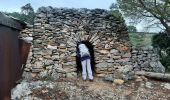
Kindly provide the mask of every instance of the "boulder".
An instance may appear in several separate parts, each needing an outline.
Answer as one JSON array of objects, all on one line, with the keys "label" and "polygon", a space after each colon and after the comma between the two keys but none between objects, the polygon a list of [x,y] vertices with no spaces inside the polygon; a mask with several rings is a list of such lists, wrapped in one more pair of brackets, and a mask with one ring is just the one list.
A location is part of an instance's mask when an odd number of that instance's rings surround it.
[{"label": "boulder", "polygon": [[133,79],[134,75],[133,67],[130,65],[124,65],[126,66],[121,66],[116,69],[113,75],[113,78],[116,79],[123,79],[125,81],[129,81],[127,80]]},{"label": "boulder", "polygon": [[150,64],[149,64],[152,69],[153,72],[164,73],[165,72],[165,68],[164,67],[160,62],[160,61],[156,62],[150,62]]},{"label": "boulder", "polygon": [[11,96],[12,94],[11,99],[13,100],[17,100],[17,99],[28,95],[32,93],[32,92],[29,87],[29,84],[28,83],[23,81],[23,82],[15,87],[16,88],[12,90],[12,92]]}]

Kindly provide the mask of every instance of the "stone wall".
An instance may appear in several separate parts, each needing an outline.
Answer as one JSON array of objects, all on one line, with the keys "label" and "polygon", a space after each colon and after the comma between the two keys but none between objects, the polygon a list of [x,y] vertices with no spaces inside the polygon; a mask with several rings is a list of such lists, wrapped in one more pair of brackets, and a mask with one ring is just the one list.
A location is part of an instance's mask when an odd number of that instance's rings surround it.
[{"label": "stone wall", "polygon": [[[60,77],[77,77],[77,71],[76,73],[77,68],[76,61],[76,50],[77,42],[84,41],[88,41],[92,45],[93,45],[95,61],[96,64],[95,68],[96,76],[100,76],[111,75],[113,74],[115,69],[119,67],[123,67],[127,65],[131,65],[131,46],[128,35],[126,26],[123,20],[119,20],[118,18],[113,16],[110,11],[99,9],[90,10],[88,9],[74,9],[60,8],[44,7],[40,7],[36,13],[34,30],[34,34],[32,35],[33,39],[33,43],[32,54],[31,60],[26,69],[28,72],[37,73],[37,76],[42,76],[46,77],[50,76],[56,79]],[[25,34],[29,34],[29,31],[25,30]]]},{"label": "stone wall", "polygon": [[30,69],[32,65],[31,63],[33,62],[31,62],[33,54],[32,52],[33,44],[33,26],[31,25],[27,25],[25,29],[26,30],[23,30],[19,36],[19,38],[24,40],[29,43],[31,43],[31,46],[29,52],[30,50],[28,57],[26,66],[25,71],[30,71]]},{"label": "stone wall", "polygon": [[35,21],[35,26],[30,26],[22,32],[21,37],[27,40],[32,42],[32,47],[30,51],[29,57],[25,71],[28,73],[25,73],[24,77],[29,78],[31,72],[31,77],[48,78],[53,79],[57,79],[61,77],[77,77],[76,51],[77,42],[84,41],[88,41],[92,46],[93,44],[95,63],[95,76],[105,77],[110,76],[113,78],[121,78],[125,80],[131,79],[133,75],[133,70],[139,70],[160,72],[164,72],[165,70],[161,63],[159,61],[159,57],[156,51],[151,48],[131,48],[126,26],[123,20],[121,20],[113,16],[110,11],[99,9],[90,10],[88,9],[76,9],[58,8],[46,7],[42,7],[37,10]]},{"label": "stone wall", "polygon": [[157,50],[152,47],[143,47],[139,48],[133,48],[132,51],[132,62],[135,70],[140,70],[152,72],[165,72],[165,68],[164,67],[160,62],[159,56]]}]

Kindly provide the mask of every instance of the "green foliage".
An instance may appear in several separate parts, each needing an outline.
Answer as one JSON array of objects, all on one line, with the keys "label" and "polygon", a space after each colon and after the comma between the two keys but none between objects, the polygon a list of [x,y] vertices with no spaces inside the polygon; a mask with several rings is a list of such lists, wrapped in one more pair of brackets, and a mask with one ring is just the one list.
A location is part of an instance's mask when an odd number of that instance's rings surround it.
[{"label": "green foliage", "polygon": [[111,10],[113,16],[122,21],[125,19],[123,18],[121,12],[120,14],[119,10]]},{"label": "green foliage", "polygon": [[154,36],[153,35],[152,44],[155,48],[158,48],[160,57],[161,59],[161,63],[166,67],[166,71],[169,71],[170,73],[170,37],[166,36],[168,35],[164,33],[159,33],[161,34],[158,34]]},{"label": "green foliage", "polygon": [[163,56],[161,56],[161,60],[160,58],[161,63],[165,66],[166,72],[170,72],[170,55],[169,55],[165,57]]},{"label": "green foliage", "polygon": [[21,7],[21,14],[32,16],[30,15],[34,14],[34,10],[31,5],[30,3],[27,4]]},{"label": "green foliage", "polygon": [[134,47],[142,47],[151,46],[151,41],[153,34],[139,33],[135,33],[137,32],[133,33],[129,33],[129,37],[132,45]]},{"label": "green foliage", "polygon": [[30,24],[33,24],[34,18],[34,12],[33,8],[32,8],[30,3],[27,4],[21,7],[21,13],[16,12],[8,13],[10,12],[6,12],[4,13],[10,16],[14,17],[22,21],[24,21]]},{"label": "green foliage", "polygon": [[154,44],[151,44],[155,47],[157,47],[164,50],[168,48],[169,46],[170,48],[170,37],[166,36],[168,35],[164,33],[160,33],[158,34],[153,36],[152,43]]},{"label": "green foliage", "polygon": [[34,16],[35,15],[29,15],[21,14],[17,12],[14,12],[10,13],[6,12],[7,15],[14,17],[22,21],[24,21],[30,24],[33,24]]},{"label": "green foliage", "polygon": [[128,32],[137,32],[137,30],[135,26],[130,25],[126,27],[128,27]]},{"label": "green foliage", "polygon": [[170,33],[170,29],[169,25],[170,19],[169,14],[170,16],[170,5],[169,0],[117,0],[117,2],[116,3],[111,5],[111,9],[115,9],[120,10],[123,15],[128,18],[132,20],[129,21],[136,23],[141,22],[139,21],[145,20],[146,23],[147,21],[149,25],[147,26],[154,27],[154,26],[156,27],[160,25],[164,26],[165,30]]}]

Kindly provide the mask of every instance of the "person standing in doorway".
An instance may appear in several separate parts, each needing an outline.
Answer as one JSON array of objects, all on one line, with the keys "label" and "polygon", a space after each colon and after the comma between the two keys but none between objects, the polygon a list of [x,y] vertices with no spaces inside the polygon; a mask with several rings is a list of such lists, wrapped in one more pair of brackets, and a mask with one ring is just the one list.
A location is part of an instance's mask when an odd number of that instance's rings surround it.
[{"label": "person standing in doorway", "polygon": [[[91,67],[91,58],[90,53],[86,45],[85,44],[80,42],[79,44],[78,42],[78,48],[77,55],[81,62],[82,68],[82,77],[84,81],[87,80],[87,75],[89,79],[91,81],[93,81],[93,75]],[[87,74],[88,72],[88,76]]]}]

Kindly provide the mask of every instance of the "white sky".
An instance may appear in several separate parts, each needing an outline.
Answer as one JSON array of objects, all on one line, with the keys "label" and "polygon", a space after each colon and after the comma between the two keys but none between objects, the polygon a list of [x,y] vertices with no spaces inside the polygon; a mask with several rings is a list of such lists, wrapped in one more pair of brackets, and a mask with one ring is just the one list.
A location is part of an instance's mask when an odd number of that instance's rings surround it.
[{"label": "white sky", "polygon": [[20,7],[28,3],[31,3],[32,7],[36,10],[38,10],[36,9],[42,6],[62,7],[77,8],[87,8],[92,9],[96,8],[109,9],[110,5],[115,1],[117,0],[1,0],[0,3],[0,11],[7,11],[11,12],[16,11],[20,11]]},{"label": "white sky", "polygon": [[[6,12],[4,11],[11,12],[20,12],[20,10],[21,6],[22,6],[28,3],[31,3],[32,6],[36,11],[39,7],[44,6],[61,7],[76,8],[85,8],[92,9],[96,8],[107,9],[109,10],[110,5],[117,0],[1,0],[0,3],[0,11]],[[143,31],[146,30],[142,28],[146,25],[144,23],[140,23],[136,25],[138,31]],[[157,29],[153,31],[158,31],[158,29]]]}]

